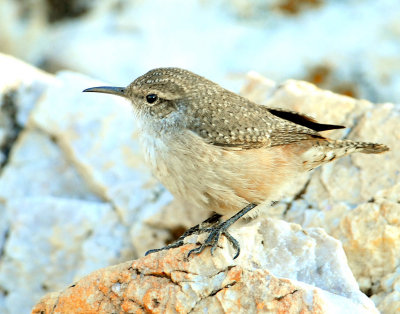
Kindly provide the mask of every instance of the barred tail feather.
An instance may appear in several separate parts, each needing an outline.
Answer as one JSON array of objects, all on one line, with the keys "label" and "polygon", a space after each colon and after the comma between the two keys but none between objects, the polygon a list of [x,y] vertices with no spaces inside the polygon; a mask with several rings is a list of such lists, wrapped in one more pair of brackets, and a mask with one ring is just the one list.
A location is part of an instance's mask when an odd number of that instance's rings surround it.
[{"label": "barred tail feather", "polygon": [[344,148],[346,156],[348,153],[357,152],[369,154],[377,154],[385,152],[390,150],[389,147],[383,144],[372,143],[366,142],[356,142],[349,140],[339,140],[334,142],[335,149],[336,148]]},{"label": "barred tail feather", "polygon": [[385,152],[390,149],[386,145],[373,143],[361,142],[357,142],[349,140],[337,140],[325,139],[327,140],[318,142],[318,145],[314,145],[303,154],[303,166],[305,170],[311,170],[321,165],[322,164],[330,162],[344,156],[348,155],[352,153],[359,152],[369,154],[376,154]]}]

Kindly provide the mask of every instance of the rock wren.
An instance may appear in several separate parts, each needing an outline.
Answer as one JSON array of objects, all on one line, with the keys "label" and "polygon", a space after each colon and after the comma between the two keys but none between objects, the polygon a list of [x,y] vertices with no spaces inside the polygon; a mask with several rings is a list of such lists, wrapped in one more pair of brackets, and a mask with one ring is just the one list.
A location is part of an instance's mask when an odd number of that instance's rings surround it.
[{"label": "rock wren", "polygon": [[[112,94],[124,97],[130,100],[140,128],[140,136],[146,159],[154,174],[175,197],[187,201],[197,209],[212,209],[216,214],[202,223],[190,229],[175,242],[163,248],[151,250],[146,254],[182,245],[185,237],[190,234],[206,232],[210,234],[203,244],[188,253],[199,253],[209,245],[213,254],[218,242],[220,235],[224,234],[236,250],[235,258],[240,254],[240,246],[237,240],[231,236],[227,230],[229,226],[262,202],[279,200],[284,188],[292,183],[299,174],[312,170],[320,165],[354,152],[369,153],[381,153],[390,149],[385,145],[344,140],[332,140],[321,135],[319,131],[344,128],[343,126],[317,123],[313,118],[296,112],[259,105],[223,88],[217,84],[187,70],[176,68],[157,68],[139,77],[126,87],[98,87],[88,88],[83,92],[95,92]],[[220,221],[221,217],[227,215],[231,218]]]}]

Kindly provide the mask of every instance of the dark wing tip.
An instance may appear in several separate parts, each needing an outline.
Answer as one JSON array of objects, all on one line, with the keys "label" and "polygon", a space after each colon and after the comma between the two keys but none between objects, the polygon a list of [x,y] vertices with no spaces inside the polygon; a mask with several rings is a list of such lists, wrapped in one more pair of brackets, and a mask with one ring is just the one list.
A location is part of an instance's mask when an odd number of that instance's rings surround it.
[{"label": "dark wing tip", "polygon": [[331,130],[336,129],[342,129],[347,127],[339,125],[323,124],[315,123],[315,127],[311,129],[313,129],[318,132],[321,131]]},{"label": "dark wing tip", "polygon": [[274,109],[268,108],[269,112],[278,117],[287,120],[296,124],[301,125],[308,128],[318,132],[323,131],[335,129],[342,129],[346,127],[344,126],[327,124],[323,124],[319,123],[314,119],[306,115],[295,112],[282,110],[283,109]]}]

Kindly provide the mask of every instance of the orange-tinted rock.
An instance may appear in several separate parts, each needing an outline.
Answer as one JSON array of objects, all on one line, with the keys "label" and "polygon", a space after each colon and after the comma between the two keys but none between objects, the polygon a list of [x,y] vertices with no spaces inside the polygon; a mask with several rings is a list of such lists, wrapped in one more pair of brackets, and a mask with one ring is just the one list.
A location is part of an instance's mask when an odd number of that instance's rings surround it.
[{"label": "orange-tinted rock", "polygon": [[[221,246],[212,257],[208,249],[187,259],[187,252],[195,246],[188,244],[179,248],[150,255],[137,260],[102,269],[87,276],[58,294],[53,293],[46,296],[35,306],[32,313],[142,313],[146,312],[159,313],[196,313],[206,311],[216,313],[250,313],[271,311],[277,313],[317,313],[328,312],[377,313],[373,303],[365,296],[360,293],[351,274],[346,272],[347,267],[338,251],[342,249],[334,244],[339,243],[321,231],[310,229],[308,234],[295,225],[266,219],[241,227],[237,233],[242,244],[246,233],[259,232],[260,236],[257,240],[249,240],[243,247],[247,248],[237,260],[232,260],[226,239],[220,241]],[[282,268],[292,269],[290,264],[296,263],[298,270],[292,271],[288,276],[300,278],[300,272],[313,274],[312,270],[325,259],[336,260],[330,267],[335,267],[331,272],[324,274],[323,265],[318,266],[323,278],[304,278],[303,282],[274,275]],[[279,266],[268,269],[263,265],[268,265],[267,257],[272,255],[269,249],[264,250],[255,244],[261,237],[268,237],[276,245],[275,258],[287,256],[287,260],[281,259]],[[282,231],[275,236],[263,233],[267,227]],[[298,236],[298,241],[291,244],[286,241]],[[336,284],[322,283],[322,280],[329,281],[338,280]],[[303,246],[309,246],[310,252],[304,254]],[[323,258],[314,255],[314,250]],[[326,286],[326,291],[317,286]],[[305,236],[299,237],[299,232]],[[283,243],[276,243],[279,239]]]}]

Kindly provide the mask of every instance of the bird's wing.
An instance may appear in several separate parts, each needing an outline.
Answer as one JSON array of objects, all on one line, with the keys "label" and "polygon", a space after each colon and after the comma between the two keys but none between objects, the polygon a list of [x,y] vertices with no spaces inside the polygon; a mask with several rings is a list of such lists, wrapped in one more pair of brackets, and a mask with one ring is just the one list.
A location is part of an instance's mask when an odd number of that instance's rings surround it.
[{"label": "bird's wing", "polygon": [[[233,94],[236,99],[224,99],[224,102],[220,104],[213,104],[207,109],[212,112],[205,118],[200,116],[192,130],[212,144],[226,148],[239,149],[248,149],[284,145],[296,142],[314,139],[323,139],[324,137],[318,131],[345,128],[342,126],[317,123],[313,118],[296,112],[280,109],[270,108],[253,103],[237,95]],[[243,105],[231,105],[237,103],[239,99]]]}]

